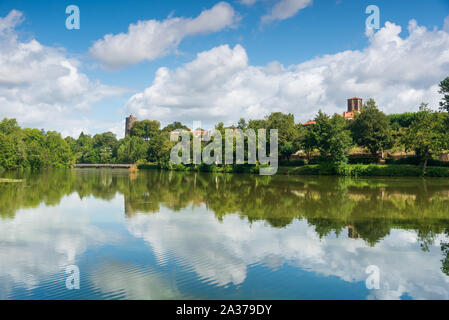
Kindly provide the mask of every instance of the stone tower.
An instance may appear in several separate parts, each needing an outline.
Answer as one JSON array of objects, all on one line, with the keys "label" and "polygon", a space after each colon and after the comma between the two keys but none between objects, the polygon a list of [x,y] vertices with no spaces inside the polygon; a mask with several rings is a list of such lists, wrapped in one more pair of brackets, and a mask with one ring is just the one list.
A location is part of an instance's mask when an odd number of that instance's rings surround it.
[{"label": "stone tower", "polygon": [[356,111],[360,112],[362,108],[362,104],[363,100],[360,98],[354,97],[347,100],[348,104],[348,107],[347,112],[352,112]]},{"label": "stone tower", "polygon": [[125,136],[128,136],[130,133],[130,131],[135,122],[138,121],[137,118],[136,118],[131,114],[130,116],[126,118],[125,129]]}]

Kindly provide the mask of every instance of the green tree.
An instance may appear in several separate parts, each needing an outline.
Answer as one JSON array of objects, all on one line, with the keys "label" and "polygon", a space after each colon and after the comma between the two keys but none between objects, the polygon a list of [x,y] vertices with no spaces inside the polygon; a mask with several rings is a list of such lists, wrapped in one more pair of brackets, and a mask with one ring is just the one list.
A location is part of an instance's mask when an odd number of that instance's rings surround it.
[{"label": "green tree", "polygon": [[246,130],[248,126],[248,125],[245,120],[244,118],[240,118],[239,122],[238,120],[237,128],[241,130]]},{"label": "green tree", "polygon": [[16,151],[16,144],[11,135],[7,135],[0,131],[0,167],[4,169],[15,169],[19,167],[19,160]]},{"label": "green tree", "polygon": [[8,135],[19,132],[21,129],[16,119],[10,119],[4,118],[0,123],[0,132],[4,133],[4,134]]},{"label": "green tree", "polygon": [[338,114],[336,114],[331,118],[320,110],[315,120],[316,124],[313,127],[314,134],[316,141],[318,150],[320,151],[320,156],[323,166],[329,164],[332,170],[338,170],[348,162],[348,150],[352,143],[350,132],[347,127],[346,120]]},{"label": "green tree", "polygon": [[308,125],[310,126],[305,127],[300,139],[300,147],[305,153],[308,161],[310,161],[312,152],[317,148],[317,141],[315,133],[314,126],[312,125]]},{"label": "green tree", "polygon": [[248,129],[253,129],[257,134],[258,129],[266,129],[267,127],[267,121],[265,120],[249,120],[248,125]]},{"label": "green tree", "polygon": [[24,136],[23,132],[15,119],[10,119],[4,118],[0,123],[0,166],[6,169],[10,169],[25,168],[29,166],[27,159],[27,151],[25,142],[23,140]]},{"label": "green tree", "polygon": [[138,121],[134,123],[130,131],[130,135],[143,138],[144,140],[148,140],[150,139],[157,134],[160,128],[160,122],[155,120],[144,120],[142,121]]},{"label": "green tree", "polygon": [[333,163],[337,165],[342,165],[347,164],[348,158],[348,150],[352,144],[352,140],[350,134],[350,132],[347,127],[346,120],[338,114],[336,114],[330,119],[332,132],[331,136],[330,145],[330,155],[331,153]]},{"label": "green tree", "polygon": [[148,156],[148,160],[160,163],[167,163],[170,157],[170,151],[175,142],[170,142],[169,134],[166,132],[161,132],[155,136],[149,141]]},{"label": "green tree", "polygon": [[77,140],[76,156],[76,161],[79,163],[91,163],[91,164],[100,162],[100,157],[97,149],[96,151],[93,145],[93,138],[89,135],[81,132]]},{"label": "green tree", "polygon": [[148,142],[143,139],[143,138],[135,136],[128,136],[122,140],[117,152],[117,161],[120,163],[135,163],[139,160],[143,160],[146,159],[148,152]]},{"label": "green tree", "polygon": [[443,98],[441,102],[440,100],[439,106],[440,104],[440,109],[444,111],[449,112],[449,77],[447,77],[442,81],[440,82],[439,87],[440,87],[439,92],[441,94],[443,94]]},{"label": "green tree", "polygon": [[443,118],[438,113],[434,112],[422,105],[416,119],[412,123],[406,130],[404,138],[404,144],[407,150],[414,150],[417,156],[423,160],[423,173],[425,173],[428,161],[432,154],[439,154],[446,145],[445,139]]},{"label": "green tree", "polygon": [[171,132],[177,130],[185,130],[190,131],[190,129],[186,126],[181,123],[181,122],[176,121],[172,123],[163,128],[162,131],[167,132]]},{"label": "green tree", "polygon": [[112,163],[114,160],[114,152],[118,147],[118,142],[115,135],[111,132],[107,132],[100,134],[96,134],[93,138],[93,147],[96,151],[99,156],[100,163]]},{"label": "green tree", "polygon": [[333,133],[333,129],[332,129],[329,116],[320,110],[314,120],[316,122],[311,127],[311,129],[315,138],[317,148],[320,153],[320,157],[323,159],[327,158],[330,152],[330,140]]},{"label": "green tree", "polygon": [[386,117],[388,117],[390,121],[390,125],[393,130],[398,130],[401,128],[406,128],[410,126],[411,124],[416,118],[417,113],[415,112],[404,112],[406,113],[396,114],[391,114]]},{"label": "green tree", "polygon": [[48,157],[49,151],[46,142],[46,138],[45,133],[40,130],[36,129],[31,129],[27,128],[23,130],[24,136],[24,142],[27,147],[27,161],[29,166],[33,169],[39,169],[50,166]]},{"label": "green tree", "polygon": [[362,109],[361,114],[356,114],[355,119],[349,123],[354,142],[361,146],[366,148],[371,152],[373,156],[377,156],[378,152],[392,147],[394,142],[392,136],[389,118],[381,111],[377,107],[374,100],[370,99]]},{"label": "green tree", "polygon": [[53,131],[48,131],[46,134],[46,145],[48,149],[48,162],[49,166],[56,167],[65,167],[74,161],[70,148],[67,142],[61,137],[60,133]]},{"label": "green tree", "polygon": [[284,114],[280,112],[274,112],[269,115],[266,121],[267,125],[267,134],[272,129],[278,129],[278,138],[279,152],[281,157],[287,159],[294,153],[296,152],[294,143],[298,137],[298,131],[292,114]]}]

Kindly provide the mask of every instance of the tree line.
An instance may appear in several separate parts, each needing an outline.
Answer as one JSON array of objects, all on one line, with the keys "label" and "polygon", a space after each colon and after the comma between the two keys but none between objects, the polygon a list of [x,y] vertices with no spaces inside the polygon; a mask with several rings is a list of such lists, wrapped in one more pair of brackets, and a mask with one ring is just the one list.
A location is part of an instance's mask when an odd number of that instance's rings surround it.
[{"label": "tree line", "polygon": [[[417,112],[411,112],[387,115],[380,110],[373,99],[369,99],[364,105],[361,112],[355,114],[354,120],[348,120],[337,114],[332,116],[320,111],[314,119],[315,123],[307,126],[295,123],[293,115],[274,111],[264,119],[250,120],[240,119],[237,124],[228,128],[245,130],[252,129],[256,132],[262,128],[267,130],[278,129],[279,159],[289,160],[299,149],[309,162],[313,159],[333,173],[343,171],[348,162],[348,158],[351,148],[358,147],[370,152],[373,158],[382,158],[385,151],[392,150],[405,152],[414,151],[418,159],[422,162],[424,171],[429,160],[449,148],[449,77],[440,82],[440,92],[443,96],[438,111],[431,110],[427,104],[421,104]],[[111,132],[92,135],[81,133],[78,138],[68,137],[64,138],[57,132],[26,128],[22,130],[15,119],[3,119],[0,123],[0,168],[6,169],[64,167],[74,163],[144,163],[149,162],[161,165],[169,164],[170,152],[175,142],[170,141],[170,131],[191,129],[179,122],[174,122],[161,129],[160,121],[153,120],[137,121],[132,127],[129,135],[120,140]],[[221,131],[223,138],[226,127],[221,122],[214,127]]]}]

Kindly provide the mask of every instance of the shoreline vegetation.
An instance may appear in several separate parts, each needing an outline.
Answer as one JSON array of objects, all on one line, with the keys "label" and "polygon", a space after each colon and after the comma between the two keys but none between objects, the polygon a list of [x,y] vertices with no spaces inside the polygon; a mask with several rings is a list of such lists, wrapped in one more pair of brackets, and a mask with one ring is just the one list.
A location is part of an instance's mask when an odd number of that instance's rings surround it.
[{"label": "shoreline vegetation", "polygon": [[[348,164],[342,173],[336,174],[332,171],[325,171],[329,168],[324,168],[318,164],[310,165],[305,164],[300,166],[286,165],[278,167],[277,175],[292,175],[315,176],[336,176],[334,175],[353,177],[449,177],[449,167],[429,166],[423,174],[422,166],[407,164]],[[208,166],[202,165],[197,166],[191,165],[175,165],[171,167],[166,167],[155,164],[140,164],[136,166],[140,170],[149,170],[153,169],[160,170],[186,171],[220,173],[238,173],[259,174],[259,166],[255,165],[232,165],[218,166],[212,165]]]},{"label": "shoreline vegetation", "polygon": [[[449,76],[439,84],[439,93],[443,95],[438,111],[431,110],[427,104],[422,103],[417,112],[409,112],[398,114],[386,114],[379,109],[374,100],[370,98],[350,120],[339,114],[328,115],[320,110],[314,119],[304,124],[296,123],[293,114],[274,112],[262,119],[250,120],[240,119],[237,124],[225,127],[221,121],[214,128],[221,133],[222,141],[213,139],[209,142],[201,141],[201,152],[209,149],[209,144],[216,143],[225,146],[225,130],[230,129],[244,131],[250,129],[257,133],[259,129],[265,129],[267,133],[272,129],[278,130],[278,174],[293,175],[385,176],[408,176],[449,177]],[[195,171],[236,173],[240,172],[258,173],[261,166],[252,164],[213,165],[175,165],[170,162],[170,152],[178,142],[170,139],[173,132],[184,129],[192,134],[204,130],[200,128],[190,128],[179,122],[174,122],[161,129],[161,123],[156,120],[134,121],[123,139],[118,139],[111,131],[92,136],[81,132],[78,138],[69,137],[63,138],[59,132],[20,127],[15,119],[5,119],[0,122],[0,171],[20,170],[24,169],[37,170],[48,168],[68,167],[74,164],[135,164],[141,169],[156,168],[183,171]],[[249,155],[255,152],[248,145],[248,138],[244,137],[244,160],[248,162]],[[237,152],[237,142],[233,141],[234,159]],[[218,154],[210,156],[219,158]],[[224,153],[221,158],[225,159]]]},{"label": "shoreline vegetation", "polygon": [[24,181],[21,179],[12,179],[4,178],[0,178],[0,183],[20,183]]}]

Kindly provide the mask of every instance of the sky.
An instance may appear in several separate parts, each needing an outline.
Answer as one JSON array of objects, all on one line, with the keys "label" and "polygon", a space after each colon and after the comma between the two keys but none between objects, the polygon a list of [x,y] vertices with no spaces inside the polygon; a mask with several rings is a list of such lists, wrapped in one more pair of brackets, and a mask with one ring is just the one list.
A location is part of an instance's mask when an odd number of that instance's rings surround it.
[{"label": "sky", "polygon": [[[245,0],[213,1],[207,0],[177,1],[131,0],[127,1],[75,0],[68,1],[56,0],[1,0],[0,5],[0,118],[16,118],[21,126],[57,131],[76,137],[82,132],[93,134],[110,131],[123,138],[125,117],[131,113],[139,119],[159,120],[163,126],[178,120],[189,126],[195,121],[201,121],[204,128],[211,128],[220,121],[228,125],[237,123],[239,118],[260,119],[275,111],[294,114],[296,122],[304,122],[312,118],[320,109],[330,114],[346,111],[346,99],[355,96],[375,99],[380,109],[387,113],[416,111],[421,101],[436,109],[441,96],[438,92],[438,83],[449,75],[449,0],[408,1],[320,0]],[[68,5],[77,5],[80,13],[80,28],[68,30],[66,25]],[[379,29],[367,29],[366,21],[370,14],[365,11],[370,4],[379,7]]]}]

